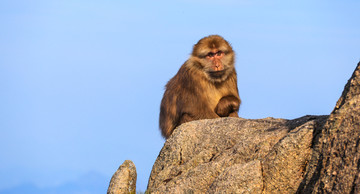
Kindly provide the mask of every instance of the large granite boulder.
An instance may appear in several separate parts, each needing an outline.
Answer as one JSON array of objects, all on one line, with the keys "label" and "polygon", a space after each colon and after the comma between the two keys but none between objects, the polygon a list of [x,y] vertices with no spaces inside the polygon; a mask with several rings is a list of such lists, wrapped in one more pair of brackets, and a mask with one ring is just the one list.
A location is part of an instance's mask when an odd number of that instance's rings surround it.
[{"label": "large granite boulder", "polygon": [[[330,116],[306,116],[292,120],[270,118],[260,119],[226,118],[193,121],[183,124],[177,128],[166,142],[154,164],[149,180],[147,193],[360,193],[360,75],[360,63],[359,63]],[[125,167],[120,167],[111,180],[108,192],[115,193],[115,188],[126,188],[121,193],[134,192],[135,186],[130,186],[130,180],[137,180],[128,178],[132,168],[132,164]]]},{"label": "large granite boulder", "polygon": [[148,184],[148,192],[153,193],[313,193],[333,192],[342,193],[359,193],[360,157],[360,70],[359,63],[353,75],[347,85],[333,112],[328,116],[306,116],[293,120],[268,118],[255,120],[238,118],[224,118],[189,122],[179,126],[165,143],[153,167]]},{"label": "large granite boulder", "polygon": [[254,193],[283,191],[284,192],[296,192],[303,178],[310,155],[314,131],[319,130],[328,118],[327,116],[306,116],[298,119],[290,120],[269,118],[253,120],[237,118],[225,118],[195,121],[181,125],[166,142],[153,167],[149,181],[148,188],[149,193],[213,193]]}]

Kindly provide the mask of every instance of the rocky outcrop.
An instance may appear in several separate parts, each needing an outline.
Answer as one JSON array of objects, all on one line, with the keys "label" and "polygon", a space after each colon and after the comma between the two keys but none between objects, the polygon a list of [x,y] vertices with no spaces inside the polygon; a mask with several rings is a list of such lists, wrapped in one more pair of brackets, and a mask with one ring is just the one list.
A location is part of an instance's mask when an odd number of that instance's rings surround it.
[{"label": "rocky outcrop", "polygon": [[[261,119],[225,118],[195,121],[183,124],[177,128],[165,143],[153,167],[149,180],[147,193],[360,193],[360,76],[360,62],[355,71],[345,87],[344,91],[335,108],[329,116],[306,116],[292,120],[269,118]],[[128,177],[128,173],[122,172],[114,175],[111,181],[108,192],[121,182],[122,177]],[[126,187],[125,192],[131,191]]]},{"label": "rocky outcrop", "polygon": [[136,169],[134,163],[130,160],[126,160],[118,169],[114,174],[111,179],[108,189],[107,193],[110,194],[124,194],[133,193],[135,194],[136,188],[136,182],[137,176]]},{"label": "rocky outcrop", "polygon": [[360,181],[359,177],[360,173],[360,149],[359,145],[360,141],[360,62],[351,78],[346,85],[341,97],[338,101],[335,108],[331,114],[322,131],[314,138],[319,140],[314,142],[314,150],[305,179],[299,189],[299,192],[328,193],[360,193]]},{"label": "rocky outcrop", "polygon": [[231,193],[255,193],[280,191],[285,192],[296,192],[302,180],[307,162],[310,157],[313,134],[315,130],[320,129],[327,119],[327,116],[306,116],[298,119],[291,120],[268,118],[264,119],[252,120],[237,118],[224,118],[208,120],[202,120],[186,123],[180,126],[166,142],[153,167],[148,186],[148,191],[152,193]]},{"label": "rocky outcrop", "polygon": [[333,112],[328,116],[306,116],[293,120],[278,119],[270,118],[253,120],[238,118],[224,118],[189,122],[179,126],[165,143],[153,167],[148,184],[148,192],[154,193],[303,193],[335,192],[340,193],[358,193],[360,188],[359,179],[360,152],[359,148],[360,136],[360,76],[359,63],[352,77],[349,81]]}]

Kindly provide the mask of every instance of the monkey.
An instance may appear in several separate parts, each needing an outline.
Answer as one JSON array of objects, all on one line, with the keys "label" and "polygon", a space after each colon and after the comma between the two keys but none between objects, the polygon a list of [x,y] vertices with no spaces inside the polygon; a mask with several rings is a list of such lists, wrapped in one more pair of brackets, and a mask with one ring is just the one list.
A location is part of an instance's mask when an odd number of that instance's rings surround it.
[{"label": "monkey", "polygon": [[241,102],[238,91],[237,82],[237,76],[234,65],[235,61],[235,54],[230,44],[222,37],[218,35],[210,35],[199,40],[193,47],[192,53],[189,58],[180,68],[175,76],[169,80],[165,87],[165,91],[161,102],[160,109],[159,124],[162,135],[165,139],[169,138],[175,128],[183,123],[189,122],[194,120],[220,118],[221,117],[239,117],[238,112]]}]

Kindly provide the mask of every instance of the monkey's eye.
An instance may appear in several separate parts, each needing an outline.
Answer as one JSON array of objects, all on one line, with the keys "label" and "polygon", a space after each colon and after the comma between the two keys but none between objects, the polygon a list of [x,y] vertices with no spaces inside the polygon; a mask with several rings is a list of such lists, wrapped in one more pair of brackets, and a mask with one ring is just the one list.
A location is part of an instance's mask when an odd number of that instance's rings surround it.
[{"label": "monkey's eye", "polygon": [[220,56],[225,53],[221,51],[219,51],[215,53],[214,52],[210,52],[205,56],[209,57]]},{"label": "monkey's eye", "polygon": [[209,52],[207,55],[209,57],[214,57],[216,53]]}]

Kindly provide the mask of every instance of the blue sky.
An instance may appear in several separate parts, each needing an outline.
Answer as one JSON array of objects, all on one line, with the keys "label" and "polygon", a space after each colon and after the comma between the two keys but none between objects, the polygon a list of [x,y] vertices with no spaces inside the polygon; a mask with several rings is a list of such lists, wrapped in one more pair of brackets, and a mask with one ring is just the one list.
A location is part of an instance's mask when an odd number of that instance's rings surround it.
[{"label": "blue sky", "polygon": [[[105,190],[112,175],[125,159],[134,160],[138,174],[138,190],[145,190],[152,166],[164,142],[158,129],[159,106],[165,85],[191,53],[191,48],[200,38],[212,34],[220,34],[231,43],[236,53],[239,92],[242,100],[239,116],[250,119],[269,117],[292,119],[309,114],[321,115],[330,113],[360,58],[360,11],[360,2],[355,0],[286,1],[244,0],[206,1],[202,0],[164,1],[66,0],[62,1],[36,0],[32,1],[18,0],[2,0],[0,6],[0,193],[28,185],[44,191],[55,190],[70,184],[77,185],[89,177],[99,183],[99,188]],[[80,189],[75,192],[86,192]]]}]

